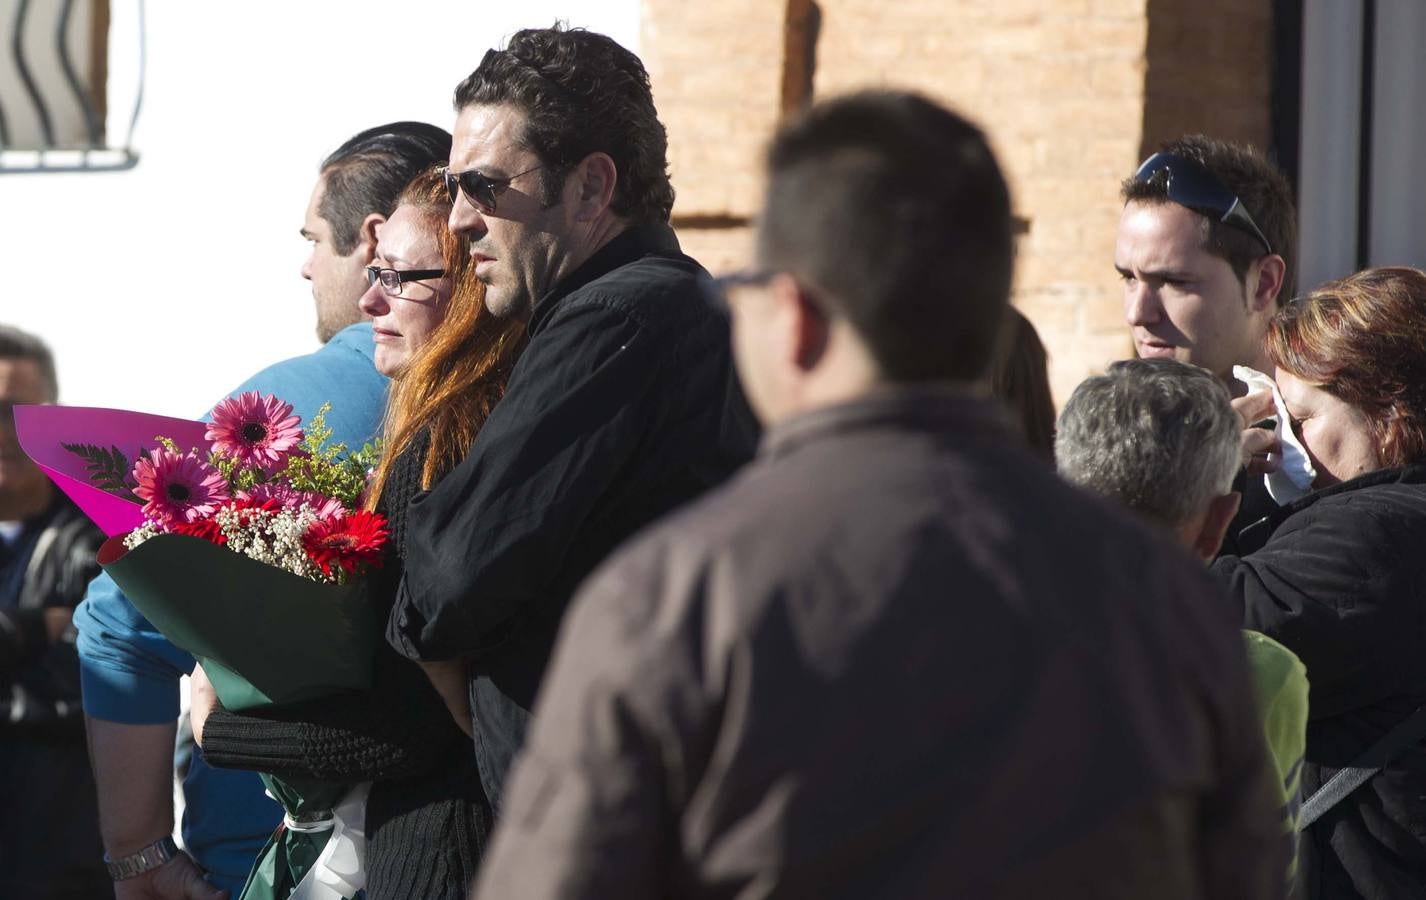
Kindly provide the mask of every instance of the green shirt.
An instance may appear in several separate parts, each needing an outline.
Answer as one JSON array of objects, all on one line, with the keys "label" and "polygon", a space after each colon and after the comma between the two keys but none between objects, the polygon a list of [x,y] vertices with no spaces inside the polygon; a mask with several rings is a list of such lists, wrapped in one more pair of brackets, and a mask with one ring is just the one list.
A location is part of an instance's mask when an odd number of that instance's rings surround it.
[{"label": "green shirt", "polygon": [[1284,830],[1290,836],[1292,851],[1288,874],[1290,884],[1295,875],[1297,863],[1297,835],[1301,809],[1300,778],[1305,749],[1305,736],[1308,714],[1308,683],[1305,665],[1289,650],[1263,633],[1243,631],[1259,707],[1262,713],[1267,746],[1282,787]]}]

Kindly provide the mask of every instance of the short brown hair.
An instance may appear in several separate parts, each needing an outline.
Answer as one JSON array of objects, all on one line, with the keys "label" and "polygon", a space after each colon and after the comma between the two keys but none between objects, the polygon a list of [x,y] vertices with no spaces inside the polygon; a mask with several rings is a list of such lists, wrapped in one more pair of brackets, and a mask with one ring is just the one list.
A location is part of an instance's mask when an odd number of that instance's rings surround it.
[{"label": "short brown hair", "polygon": [[52,351],[44,341],[37,337],[13,326],[0,324],[0,359],[15,359],[32,361],[38,369],[46,390],[49,402],[57,402],[59,393],[56,367]]},{"label": "short brown hair", "polygon": [[[1282,257],[1285,263],[1284,280],[1276,301],[1280,307],[1293,297],[1296,288],[1297,244],[1296,212],[1292,189],[1285,175],[1256,148],[1195,134],[1162,144],[1159,152],[1170,153],[1198,163],[1239,198],[1263,233],[1274,253]],[[1204,217],[1206,229],[1204,247],[1211,254],[1227,261],[1240,282],[1244,284],[1249,266],[1264,255],[1262,244],[1250,233],[1240,228]],[[1170,203],[1166,182],[1153,178],[1143,182],[1131,176],[1121,185],[1121,195],[1125,202]]]},{"label": "short brown hair", "polygon": [[891,381],[976,381],[986,373],[1008,306],[1013,252],[1009,190],[984,134],[966,119],[917,94],[869,90],[821,102],[782,126],[768,150],[769,185],[758,232],[758,257],[763,270],[787,272],[819,290],[829,312],[850,322],[884,375]]},{"label": "short brown hair", "polygon": [[1266,337],[1267,349],[1275,364],[1361,410],[1368,417],[1384,466],[1400,466],[1426,457],[1426,272],[1405,266],[1369,269],[1323,285],[1280,310],[1271,321]]}]

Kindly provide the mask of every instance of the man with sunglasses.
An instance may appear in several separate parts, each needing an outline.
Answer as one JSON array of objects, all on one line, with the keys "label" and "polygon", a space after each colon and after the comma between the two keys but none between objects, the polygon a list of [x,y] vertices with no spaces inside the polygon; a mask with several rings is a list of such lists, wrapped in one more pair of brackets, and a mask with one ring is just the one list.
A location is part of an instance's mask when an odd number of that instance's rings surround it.
[{"label": "man with sunglasses", "polygon": [[[210,767],[200,753],[193,753],[184,775],[186,853],[177,851],[172,839],[174,742],[179,678],[193,669],[193,658],[173,645],[138,613],[107,575],[98,577],[77,612],[83,693],[109,870],[117,900],[211,900],[225,890],[235,898],[259,849],[281,820],[281,811],[265,794],[256,773]],[[335,439],[357,447],[378,433],[388,381],[375,370],[372,328],[357,304],[369,287],[378,226],[393,212],[400,193],[414,176],[448,156],[451,138],[442,128],[419,122],[398,122],[371,128],[353,136],[323,161],[299,232],[312,246],[300,274],[311,284],[321,348],[313,353],[276,363],[255,374],[231,393],[256,390],[281,396],[307,421],[326,401],[333,405],[326,418]]]},{"label": "man with sunglasses", "polygon": [[[1291,188],[1283,174],[1256,150],[1201,135],[1190,135],[1163,145],[1120,187],[1124,206],[1116,240],[1114,264],[1123,282],[1125,316],[1138,357],[1171,358],[1207,369],[1225,382],[1234,397],[1243,395],[1246,387],[1231,377],[1234,364],[1272,373],[1262,342],[1269,321],[1280,305],[1292,297],[1295,285],[1296,215]],[[1223,544],[1222,553],[1240,553],[1243,530],[1276,508],[1260,478],[1240,478],[1234,489],[1243,493],[1243,502]]]},{"label": "man with sunglasses", "polygon": [[400,652],[423,663],[461,726],[473,732],[482,782],[498,813],[506,770],[523,742],[530,713],[568,598],[586,574],[631,533],[720,481],[752,455],[756,428],[735,384],[725,315],[707,295],[705,270],[682,252],[668,223],[674,195],[667,174],[665,131],[656,114],[647,73],[637,57],[604,35],[557,28],[518,31],[503,50],[491,50],[455,93],[457,116],[447,181],[453,204],[449,228],[468,244],[490,313],[527,322],[529,341],[508,382],[507,390],[463,462],[409,509],[405,574],[388,626],[388,638]]}]

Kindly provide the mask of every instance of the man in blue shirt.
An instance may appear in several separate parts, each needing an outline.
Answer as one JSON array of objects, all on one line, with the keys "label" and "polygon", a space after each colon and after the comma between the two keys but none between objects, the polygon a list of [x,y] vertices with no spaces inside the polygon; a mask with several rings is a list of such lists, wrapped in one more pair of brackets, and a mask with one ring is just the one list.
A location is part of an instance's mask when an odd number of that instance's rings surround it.
[{"label": "man in blue shirt", "polygon": [[[170,837],[173,827],[172,776],[180,677],[193,670],[193,658],[171,644],[130,604],[107,575],[98,577],[75,614],[90,751],[99,793],[101,827],[117,898],[217,898],[240,890],[255,856],[282,816],[254,773],[210,768],[196,751],[185,778],[184,853],[176,852]],[[366,267],[373,261],[376,227],[392,212],[400,192],[418,172],[447,158],[451,139],[444,130],[422,123],[402,122],[371,129],[353,137],[323,162],[301,233],[313,246],[301,272],[312,284],[322,348],[313,354],[280,362],[254,375],[231,393],[255,390],[280,396],[307,422],[325,402],[332,405],[326,419],[335,439],[357,447],[379,432],[387,382],[374,368],[372,331],[356,304],[368,286]]]}]

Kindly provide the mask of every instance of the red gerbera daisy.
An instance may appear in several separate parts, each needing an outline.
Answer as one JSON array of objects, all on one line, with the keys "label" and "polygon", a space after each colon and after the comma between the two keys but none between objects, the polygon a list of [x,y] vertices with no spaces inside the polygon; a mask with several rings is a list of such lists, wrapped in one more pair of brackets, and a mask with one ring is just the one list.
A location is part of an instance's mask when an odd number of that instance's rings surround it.
[{"label": "red gerbera daisy", "polygon": [[228,504],[228,507],[238,512],[237,523],[239,528],[249,528],[255,520],[263,520],[263,516],[256,514],[261,513],[273,514],[282,511],[283,505],[275,499],[254,500],[251,496],[240,495]]},{"label": "red gerbera daisy", "polygon": [[213,409],[212,418],[205,435],[219,454],[231,458],[243,466],[253,466],[270,473],[277,471],[285,464],[287,456],[297,448],[304,437],[298,416],[292,415],[293,407],[272,395],[261,395],[255,390],[222,401]]},{"label": "red gerbera daisy", "polygon": [[229,496],[226,481],[218,471],[194,453],[180,454],[159,447],[146,458],[141,458],[135,463],[133,474],[137,484],[133,494],[146,501],[142,511],[146,517],[156,521],[167,531],[180,522],[191,522],[211,516]]},{"label": "red gerbera daisy", "polygon": [[197,537],[220,546],[226,545],[227,539],[216,520],[211,518],[207,518],[189,522],[178,523],[171,529],[172,533]]},{"label": "red gerbera daisy", "polygon": [[386,518],[382,515],[364,510],[319,520],[309,527],[303,538],[304,547],[309,557],[328,577],[332,577],[334,568],[339,568],[349,574],[368,567],[379,567],[382,563],[382,552],[388,537]]}]

